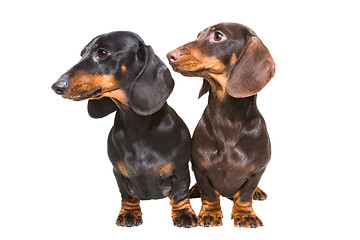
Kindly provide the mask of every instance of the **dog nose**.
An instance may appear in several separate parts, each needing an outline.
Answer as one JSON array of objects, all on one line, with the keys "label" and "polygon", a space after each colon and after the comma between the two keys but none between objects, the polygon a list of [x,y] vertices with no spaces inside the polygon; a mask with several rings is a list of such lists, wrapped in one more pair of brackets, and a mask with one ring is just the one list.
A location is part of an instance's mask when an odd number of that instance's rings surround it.
[{"label": "dog nose", "polygon": [[178,60],[180,58],[181,54],[181,52],[180,51],[176,49],[177,50],[174,50],[168,53],[167,56],[167,57],[170,62],[174,62]]},{"label": "dog nose", "polygon": [[55,92],[56,93],[60,95],[63,95],[68,88],[69,84],[67,82],[63,81],[59,81],[55,82],[52,86],[52,88]]},{"label": "dog nose", "polygon": [[62,95],[65,93],[69,86],[69,78],[67,74],[64,74],[52,85],[52,88],[57,94]]}]

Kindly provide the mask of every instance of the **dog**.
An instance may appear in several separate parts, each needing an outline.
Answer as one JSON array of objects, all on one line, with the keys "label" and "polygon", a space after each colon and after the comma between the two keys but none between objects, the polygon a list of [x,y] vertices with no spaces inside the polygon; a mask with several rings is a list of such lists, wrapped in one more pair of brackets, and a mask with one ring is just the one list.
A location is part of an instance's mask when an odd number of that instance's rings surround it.
[{"label": "dog", "polygon": [[88,114],[94,118],[103,118],[116,110],[115,121],[108,138],[108,155],[113,166],[113,170],[122,198],[121,209],[116,221],[116,225],[130,227],[142,224],[142,212],[139,204],[141,200],[157,199],[169,197],[172,208],[172,217],[174,225],[181,227],[192,227],[197,225],[198,220],[190,204],[188,193],[190,178],[188,164],[190,160],[191,142],[191,137],[188,129],[184,122],[166,102],[175,84],[168,68],[155,54],[151,46],[145,45],[144,41],[136,34],[128,31],[118,31],[97,36],[82,50],[80,61],[65,73],[52,85],[52,89],[64,98],[76,101],[88,100]]},{"label": "dog", "polygon": [[197,39],[178,48],[168,53],[167,58],[174,71],[186,76],[203,78],[203,84],[199,94],[199,98],[207,92],[209,92],[208,104],[194,132],[192,140],[192,166],[197,182],[191,191],[191,195],[198,195],[197,190],[201,192],[202,205],[198,218],[201,226],[217,226],[222,225],[222,214],[219,197],[221,195],[233,200],[232,216],[235,226],[244,227],[258,227],[264,225],[255,213],[252,207],[252,199],[264,200],[267,195],[257,187],[261,177],[270,159],[271,151],[269,138],[265,122],[257,107],[256,102],[257,93],[268,83],[275,73],[275,64],[267,48],[252,30],[244,25],[233,23],[221,23],[207,28],[198,34]]}]

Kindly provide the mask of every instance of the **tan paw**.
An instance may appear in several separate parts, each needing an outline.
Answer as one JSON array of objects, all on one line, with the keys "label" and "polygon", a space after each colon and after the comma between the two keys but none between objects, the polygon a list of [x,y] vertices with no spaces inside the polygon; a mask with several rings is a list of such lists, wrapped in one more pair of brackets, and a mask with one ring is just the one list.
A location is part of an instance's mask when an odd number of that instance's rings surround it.
[{"label": "tan paw", "polygon": [[142,224],[142,214],[141,209],[139,203],[141,202],[137,200],[133,200],[135,201],[133,202],[122,201],[122,206],[120,212],[116,221],[117,226],[124,226],[129,227],[138,226]]},{"label": "tan paw", "polygon": [[209,202],[209,201],[202,200],[202,207],[199,214],[199,224],[204,227],[209,227],[220,226],[223,224],[222,221],[222,213],[220,203],[220,201]]},{"label": "tan paw", "polygon": [[233,207],[232,214],[232,219],[234,219],[234,226],[249,228],[255,228],[263,226],[262,222],[257,216],[253,210],[252,206],[252,202],[241,202],[237,200],[236,200]]},{"label": "tan paw", "polygon": [[238,213],[234,215],[233,216],[234,222],[234,226],[249,228],[255,228],[263,226],[263,224],[262,222],[257,216],[254,212],[250,213]]},{"label": "tan paw", "polygon": [[176,203],[171,200],[170,203],[172,207],[172,217],[174,225],[178,227],[187,227],[185,228],[196,227],[198,224],[198,220],[196,215],[191,207],[189,199],[185,199],[181,201]]}]

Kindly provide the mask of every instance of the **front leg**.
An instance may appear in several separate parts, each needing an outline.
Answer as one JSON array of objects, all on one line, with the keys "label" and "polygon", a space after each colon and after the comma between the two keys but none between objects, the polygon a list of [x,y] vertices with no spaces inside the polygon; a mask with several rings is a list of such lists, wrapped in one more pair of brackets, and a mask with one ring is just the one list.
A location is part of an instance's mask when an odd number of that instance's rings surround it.
[{"label": "front leg", "polygon": [[222,217],[223,217],[221,208],[220,203],[219,195],[214,188],[213,188],[206,175],[203,173],[193,165],[193,169],[196,177],[197,183],[201,192],[201,196],[202,206],[198,217],[199,219],[199,224],[204,227],[214,226],[218,226],[222,225]]},{"label": "front leg", "polygon": [[222,214],[219,197],[217,200],[213,201],[207,201],[203,199],[201,200],[202,202],[202,206],[199,215],[199,221],[201,226],[205,227],[209,227],[220,226],[223,224],[222,221]]},{"label": "front leg", "polygon": [[137,226],[142,224],[142,214],[141,209],[139,203],[141,202],[137,199],[133,198],[134,199],[130,202],[125,200],[122,200],[120,213],[119,214],[116,223],[119,226],[124,226],[128,227]]},{"label": "front leg", "polygon": [[140,206],[140,201],[133,196],[130,192],[126,184],[125,178],[121,172],[121,171],[115,168],[114,169],[114,174],[116,178],[118,186],[122,196],[121,209],[116,221],[117,226],[124,226],[129,227],[141,225],[143,223],[142,218],[142,214]]},{"label": "front leg", "polygon": [[172,217],[174,225],[180,227],[184,227],[188,228],[198,226],[198,221],[197,217],[190,204],[188,196],[188,191],[190,179],[188,169],[180,175],[184,175],[184,178],[181,178],[174,180],[171,193],[169,197],[170,197],[170,204],[172,207]]},{"label": "front leg", "polygon": [[254,228],[258,227],[263,226],[263,225],[262,221],[258,218],[254,211],[252,207],[252,202],[242,202],[238,199],[235,200],[235,197],[234,199],[234,204],[232,212],[232,217],[234,220],[234,226],[249,228]]},{"label": "front leg", "polygon": [[196,192],[196,187],[191,190],[192,196],[201,196],[202,206],[198,217],[200,225],[205,227],[222,225],[222,214],[218,192],[213,187],[207,175],[207,170],[210,166],[209,156],[217,152],[217,147],[218,145],[216,139],[212,137],[214,134],[209,121],[208,107],[207,107],[193,134],[192,149],[192,166],[199,190],[199,192]]},{"label": "front leg", "polygon": [[250,228],[255,228],[263,226],[262,222],[257,216],[254,211],[252,207],[252,200],[255,192],[257,188],[258,183],[264,171],[264,170],[252,175],[251,176],[234,196],[233,199],[234,204],[232,211],[232,217],[234,220],[234,226]]}]

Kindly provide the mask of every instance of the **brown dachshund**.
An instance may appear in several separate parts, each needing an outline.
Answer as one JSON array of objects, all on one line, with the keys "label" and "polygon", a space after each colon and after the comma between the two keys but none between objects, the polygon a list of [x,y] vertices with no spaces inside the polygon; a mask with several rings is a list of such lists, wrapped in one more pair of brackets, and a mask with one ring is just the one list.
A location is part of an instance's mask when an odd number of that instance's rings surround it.
[{"label": "brown dachshund", "polygon": [[167,57],[174,70],[186,76],[200,77],[205,78],[200,92],[199,97],[209,91],[208,104],[193,134],[192,147],[192,164],[202,200],[202,207],[199,214],[200,226],[213,226],[222,225],[222,213],[219,199],[219,195],[232,199],[234,203],[232,211],[235,226],[244,227],[258,227],[264,225],[255,213],[252,207],[252,198],[262,200],[267,196],[257,186],[271,156],[270,142],[265,122],[256,105],[256,94],[268,83],[275,73],[275,64],[268,50],[254,32],[244,25],[232,23],[222,23],[210,27],[199,33],[198,38],[194,41],[186,44],[168,53]]}]

